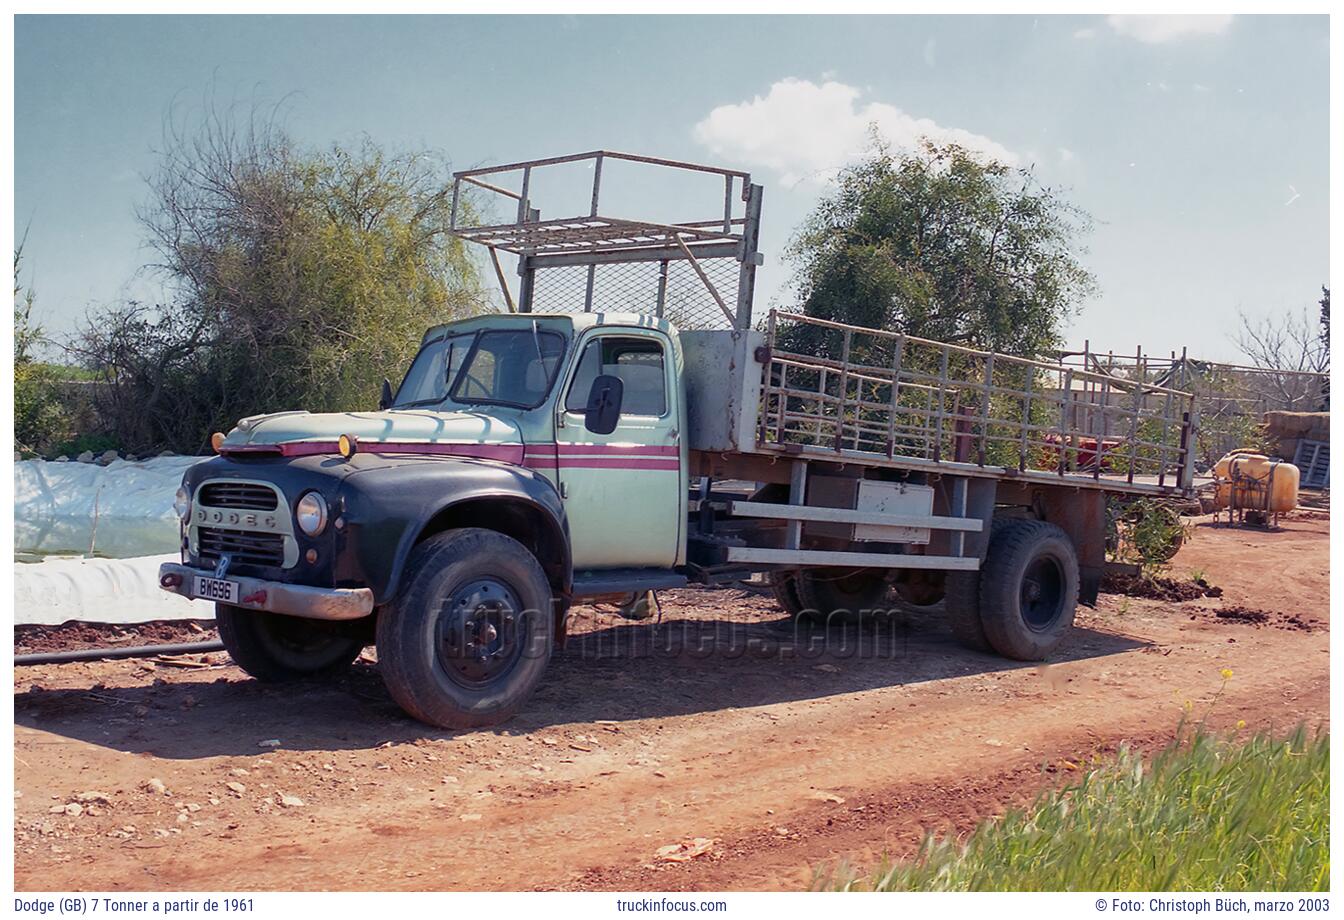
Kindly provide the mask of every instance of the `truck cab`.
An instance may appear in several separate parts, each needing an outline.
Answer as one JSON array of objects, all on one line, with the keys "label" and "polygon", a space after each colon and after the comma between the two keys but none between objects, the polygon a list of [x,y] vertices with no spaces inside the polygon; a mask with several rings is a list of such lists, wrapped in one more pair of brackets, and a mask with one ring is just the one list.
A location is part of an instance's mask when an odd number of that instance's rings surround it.
[{"label": "truck cab", "polygon": [[[221,636],[238,665],[261,679],[280,680],[327,672],[347,665],[371,639],[378,642],[383,673],[399,673],[406,686],[444,686],[449,692],[427,702],[422,692],[392,692],[414,715],[441,725],[485,724],[507,717],[531,688],[511,675],[540,672],[572,599],[685,584],[687,467],[687,415],[679,336],[668,321],[636,314],[592,313],[569,315],[488,315],[434,327],[427,332],[404,378],[377,412],[319,413],[292,411],[247,418],[216,442],[217,457],[191,468],[177,497],[183,532],[182,562],[162,567],[163,588],[216,602]],[[445,554],[481,576],[456,587],[440,583]],[[510,685],[510,693],[485,693],[496,684]],[[491,554],[509,562],[500,571]]]}]

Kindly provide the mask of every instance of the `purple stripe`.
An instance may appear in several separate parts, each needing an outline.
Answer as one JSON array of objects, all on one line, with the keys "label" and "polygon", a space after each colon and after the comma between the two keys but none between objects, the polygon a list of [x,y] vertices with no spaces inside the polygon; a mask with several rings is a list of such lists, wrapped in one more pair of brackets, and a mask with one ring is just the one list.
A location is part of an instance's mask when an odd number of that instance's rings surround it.
[{"label": "purple stripe", "polygon": [[[578,444],[566,445],[482,445],[478,444],[381,441],[360,441],[358,451],[379,454],[412,454],[471,457],[552,470],[566,469],[621,469],[675,471],[680,468],[679,449],[675,446]],[[339,453],[338,441],[295,441],[277,444],[223,447],[219,453],[269,453],[289,457],[310,456]]]},{"label": "purple stripe", "polygon": [[[384,454],[396,453],[470,457],[496,460],[516,464],[521,463],[523,456],[523,445],[492,445],[444,443],[380,441],[360,441],[357,448],[361,452]],[[221,448],[220,454],[241,453],[276,453],[288,457],[310,456],[339,453],[338,441],[299,441],[270,445],[244,445]]]}]

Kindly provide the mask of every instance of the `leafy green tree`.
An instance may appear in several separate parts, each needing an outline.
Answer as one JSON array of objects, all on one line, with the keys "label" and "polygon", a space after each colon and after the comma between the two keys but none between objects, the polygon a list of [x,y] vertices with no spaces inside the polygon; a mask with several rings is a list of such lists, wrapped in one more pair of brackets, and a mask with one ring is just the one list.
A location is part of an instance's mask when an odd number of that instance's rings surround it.
[{"label": "leafy green tree", "polygon": [[[917,151],[897,156],[875,138],[872,153],[840,174],[834,191],[822,200],[797,234],[790,248],[801,311],[810,316],[1023,356],[1036,356],[1058,345],[1060,326],[1093,287],[1093,278],[1078,261],[1076,237],[1088,228],[1088,218],[1054,190],[1039,186],[1031,171],[985,160],[956,145],[925,144]],[[836,336],[801,325],[790,330],[786,343],[794,350],[836,352]]]},{"label": "leafy green tree", "polygon": [[298,146],[276,123],[253,117],[240,124],[230,114],[209,110],[193,130],[170,130],[140,218],[157,259],[152,267],[166,281],[170,296],[161,305],[125,304],[97,316],[83,329],[78,350],[112,384],[106,409],[122,442],[131,449],[203,450],[212,431],[230,428],[240,416],[289,409],[328,411],[368,408],[376,402],[382,377],[399,377],[428,326],[482,310],[486,302],[475,264],[448,230],[452,181],[444,160],[426,152],[391,153],[370,141],[318,150]]},{"label": "leafy green tree", "polygon": [[22,243],[14,252],[13,264],[14,276],[13,288],[14,298],[13,330],[14,334],[14,429],[15,448],[26,454],[34,454],[48,446],[64,432],[66,417],[58,389],[59,380],[51,367],[37,359],[36,351],[46,340],[46,334],[33,315],[36,298],[34,289],[23,285],[20,280],[22,265]]}]

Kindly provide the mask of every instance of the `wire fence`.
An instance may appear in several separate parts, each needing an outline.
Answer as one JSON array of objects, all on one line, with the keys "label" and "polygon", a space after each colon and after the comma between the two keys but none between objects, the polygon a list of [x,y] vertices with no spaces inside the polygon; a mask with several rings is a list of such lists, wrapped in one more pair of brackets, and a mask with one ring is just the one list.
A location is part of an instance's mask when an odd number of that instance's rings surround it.
[{"label": "wire fence", "polygon": [[[740,263],[731,257],[699,259],[699,264],[718,296],[718,301],[688,260],[671,260],[536,268],[533,275],[532,312],[632,312],[665,318],[680,329],[725,329],[733,327],[730,316],[737,308]],[[721,299],[728,313],[720,305]]]}]

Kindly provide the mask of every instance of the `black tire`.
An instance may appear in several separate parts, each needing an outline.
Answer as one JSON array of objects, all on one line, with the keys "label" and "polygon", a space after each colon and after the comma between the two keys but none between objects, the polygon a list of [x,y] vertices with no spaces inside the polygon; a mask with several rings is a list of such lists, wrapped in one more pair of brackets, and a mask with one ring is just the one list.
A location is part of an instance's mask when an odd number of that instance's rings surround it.
[{"label": "black tire", "polygon": [[790,617],[797,619],[803,611],[803,605],[798,595],[797,582],[797,573],[791,570],[777,570],[771,573],[771,588],[775,601]]},{"label": "black tire", "polygon": [[993,650],[985,634],[981,620],[980,601],[980,572],[948,572],[945,581],[944,613],[952,632],[959,643],[975,651],[989,652]]},{"label": "black tire", "polygon": [[344,622],[331,622],[245,609],[225,604],[216,604],[216,623],[221,640],[234,662],[252,677],[264,682],[279,682],[334,675],[347,669],[366,644],[356,625]]},{"label": "black tire", "polygon": [[538,562],[526,548],[508,536],[486,529],[464,528],[429,537],[413,550],[396,597],[380,612],[377,628],[378,667],[391,697],[411,716],[434,726],[458,729],[486,726],[503,722],[515,714],[538,684],[550,658],[554,629],[551,589]]},{"label": "black tire", "polygon": [[[945,576],[945,599],[944,610],[953,635],[963,645],[972,650],[989,653],[994,651],[986,636],[981,622],[980,597],[980,571],[968,572],[947,572]],[[1018,519],[995,517],[990,520],[991,540],[1006,525]]]},{"label": "black tire", "polygon": [[1067,534],[1056,525],[1037,520],[1010,520],[994,531],[985,561],[979,574],[980,619],[986,640],[997,653],[1012,659],[1029,661],[1044,660],[1056,648],[1073,623],[1079,590],[1079,575],[1076,549]]},{"label": "black tire", "polygon": [[814,568],[802,570],[795,577],[796,591],[801,604],[800,616],[822,626],[840,624],[856,624],[886,617],[891,612],[890,587],[886,571],[881,569]]},{"label": "black tire", "polygon": [[917,608],[933,607],[945,599],[946,591],[946,573],[940,571],[916,569],[898,570],[893,587],[897,595],[904,603]]}]

